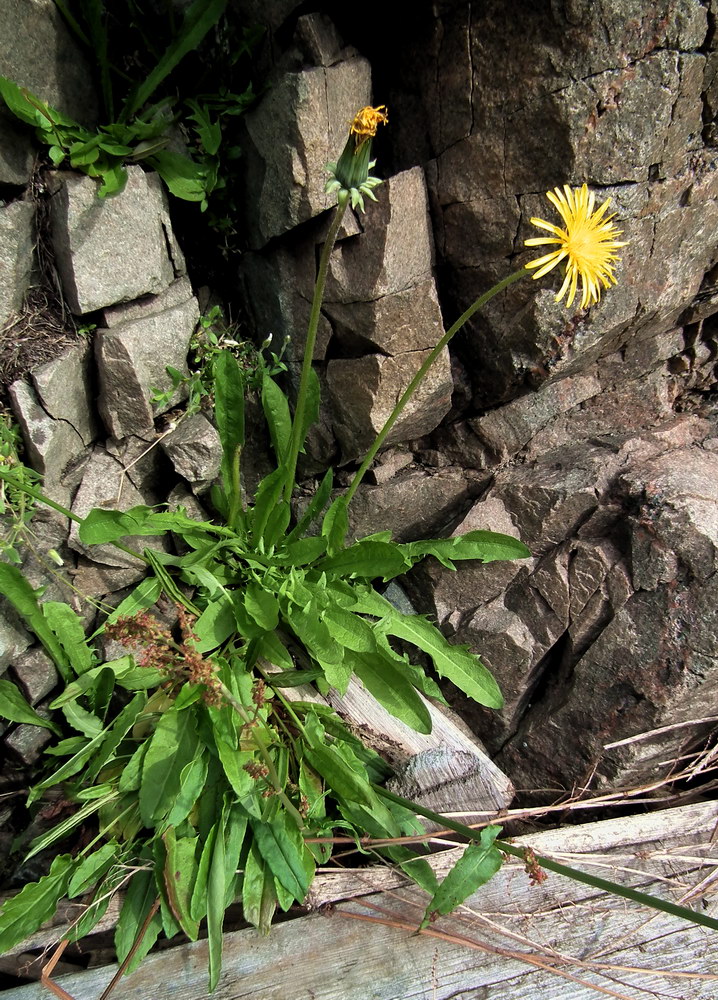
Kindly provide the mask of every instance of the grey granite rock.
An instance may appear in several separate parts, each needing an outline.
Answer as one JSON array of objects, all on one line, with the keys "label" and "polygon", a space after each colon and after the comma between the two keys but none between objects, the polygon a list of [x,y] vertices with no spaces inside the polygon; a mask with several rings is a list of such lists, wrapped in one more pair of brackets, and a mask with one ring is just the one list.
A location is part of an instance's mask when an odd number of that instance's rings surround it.
[{"label": "grey granite rock", "polygon": [[0,43],[0,74],[27,88],[42,100],[87,126],[95,125],[98,113],[97,90],[93,83],[91,67],[53,0],[0,0],[0,22],[4,26]]},{"label": "grey granite rock", "polygon": [[204,414],[197,413],[183,419],[175,430],[162,439],[161,446],[173,464],[175,471],[195,487],[198,492],[206,490],[219,473],[222,456],[222,448],[218,432]]},{"label": "grey granite rock", "polygon": [[9,664],[32,644],[32,638],[23,625],[19,617],[12,606],[4,598],[0,598],[0,675],[4,674]]},{"label": "grey granite rock", "polygon": [[151,398],[154,388],[163,391],[172,386],[166,370],[168,365],[186,373],[189,343],[199,318],[198,304],[193,296],[181,303],[155,312],[156,300],[150,302],[147,315],[117,323],[110,328],[96,331],[95,347],[100,387],[98,407],[109,434],[118,439],[131,435],[152,436],[154,432],[154,417],[179,401],[183,397],[179,392],[164,406],[151,405]]},{"label": "grey granite rock", "polygon": [[[374,354],[352,359],[330,361],[327,367],[327,384],[333,429],[342,449],[342,461],[347,462],[363,456],[390,415],[397,401],[421,366],[429,353],[425,350],[401,354],[396,357]],[[386,438],[386,445],[419,437],[434,429],[450,409],[453,384],[448,350],[444,348]]]},{"label": "grey granite rock", "polygon": [[[103,448],[95,445],[73,502],[72,511],[78,518],[83,518],[95,507],[106,507],[110,509],[127,510],[135,506],[153,504],[157,498],[141,494],[123,474],[123,466]],[[90,545],[81,541],[77,522],[73,520],[68,543],[72,549],[94,562],[131,571],[136,579],[141,579],[145,572],[145,564],[109,543]],[[141,552],[145,546],[162,547],[162,539],[147,537],[126,537],[118,541]],[[126,580],[122,585],[127,585],[133,580]]]},{"label": "grey granite rock", "polygon": [[29,182],[35,153],[30,131],[9,117],[4,110],[0,110],[0,184],[19,185],[25,185]]},{"label": "grey granite rock", "polygon": [[338,159],[346,141],[349,123],[360,108],[370,103],[371,89],[369,63],[361,58],[351,58],[331,66],[310,68],[297,73],[284,73],[244,118],[247,134],[244,150],[244,201],[250,247],[259,248],[275,237],[319,214],[333,203],[324,192],[326,163]]},{"label": "grey granite rock", "polygon": [[31,284],[34,260],[34,205],[30,202],[16,201],[4,206],[0,206],[0,328],[4,325],[12,314],[20,310],[26,293]]},{"label": "grey granite rock", "polygon": [[65,295],[73,312],[79,315],[150,294],[158,294],[174,280],[176,273],[169,251],[171,231],[167,215],[164,194],[157,174],[146,174],[140,166],[129,166],[127,185],[122,193],[107,199],[97,198],[97,182],[89,177],[59,171],[54,179],[54,191],[51,201],[51,228],[56,257]]},{"label": "grey granite rock", "polygon": [[13,672],[30,704],[34,705],[51,693],[60,680],[58,673],[51,659],[40,646],[33,648],[16,657],[13,662]]},{"label": "grey granite rock", "polygon": [[57,502],[67,505],[82,477],[87,455],[82,437],[68,420],[52,418],[41,404],[33,387],[20,379],[10,387],[10,395],[13,408],[23,435],[30,463],[35,470],[43,475],[43,486],[49,496]]},{"label": "grey granite rock", "polygon": [[46,413],[55,420],[67,422],[79,435],[84,445],[90,445],[99,435],[99,424],[94,409],[95,394],[93,356],[91,345],[85,341],[66,349],[58,358],[32,369],[32,381],[39,401]]}]

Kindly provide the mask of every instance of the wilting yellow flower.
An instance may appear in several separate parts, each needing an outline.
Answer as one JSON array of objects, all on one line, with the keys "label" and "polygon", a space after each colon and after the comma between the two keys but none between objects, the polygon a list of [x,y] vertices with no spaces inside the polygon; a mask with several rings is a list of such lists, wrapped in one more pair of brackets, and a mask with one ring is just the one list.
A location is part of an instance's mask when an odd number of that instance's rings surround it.
[{"label": "wilting yellow flower", "polygon": [[387,106],[381,105],[375,108],[368,106],[363,108],[355,115],[350,128],[350,135],[354,136],[357,151],[366,140],[376,136],[378,124],[388,124]]},{"label": "wilting yellow flower", "polygon": [[378,178],[371,176],[369,172],[375,166],[375,161],[371,160],[371,141],[376,135],[378,125],[388,123],[387,107],[383,105],[376,108],[364,107],[356,114],[350,126],[349,135],[344,149],[338,161],[327,165],[329,176],[325,189],[329,193],[337,193],[337,199],[350,199],[353,208],[359,207],[364,212],[364,195],[376,201],[373,189],[382,183]]},{"label": "wilting yellow flower", "polygon": [[606,289],[617,282],[612,271],[618,258],[615,251],[626,244],[615,239],[623,233],[611,223],[613,215],[605,216],[610,198],[594,211],[595,196],[585,185],[574,190],[567,185],[547,192],[547,197],[555,207],[564,223],[563,228],[538,218],[531,218],[532,224],[551,233],[551,237],[530,238],[525,241],[526,246],[557,245],[557,249],[527,264],[528,269],[539,268],[532,278],[537,280],[565,259],[565,279],[556,298],[558,303],[568,291],[566,306],[571,307],[576,294],[578,278],[582,283],[581,309],[600,301],[601,285]]}]

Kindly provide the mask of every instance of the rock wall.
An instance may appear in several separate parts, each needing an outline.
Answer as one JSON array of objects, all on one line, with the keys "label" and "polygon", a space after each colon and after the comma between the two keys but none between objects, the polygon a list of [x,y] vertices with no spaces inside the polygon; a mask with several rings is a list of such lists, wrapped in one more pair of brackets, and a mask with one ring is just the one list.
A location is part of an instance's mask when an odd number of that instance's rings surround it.
[{"label": "rock wall", "polygon": [[[431,346],[477,294],[530,259],[523,246],[533,215],[552,217],[543,192],[556,185],[587,183],[612,202],[627,241],[616,286],[590,311],[555,305],[556,276],[516,284],[479,313],[439,360],[412,407],[403,415],[353,507],[355,534],[391,527],[399,538],[488,527],[521,536],[534,555],[523,563],[463,567],[454,575],[428,562],[406,580],[413,602],[457,638],[479,649],[503,686],[507,704],[500,714],[462,707],[518,786],[541,788],[643,780],[703,730],[674,729],[654,739],[605,751],[603,745],[704,715],[718,684],[715,564],[718,530],[716,388],[718,184],[715,4],[688,0],[626,0],[412,4],[392,28],[370,2],[358,20],[330,5],[234,2],[236,17],[265,21],[269,30],[257,60],[268,86],[246,117],[240,193],[247,247],[237,264],[243,302],[257,340],[289,338],[292,375],[302,351],[318,249],[329,226],[323,167],[339,154],[353,112],[368,102],[388,104],[390,124],[374,145],[384,183],[364,216],[348,212],[332,262],[314,359],[323,389],[323,411],[303,466],[308,475],[335,461],[350,467],[361,456]],[[54,247],[65,297],[75,316],[99,322],[90,347],[81,343],[12,391],[31,457],[53,495],[82,514],[93,503],[153,502],[201,493],[217,472],[217,433],[201,413],[167,433],[149,401],[152,388],[167,388],[166,364],[182,370],[199,310],[157,179],[134,166],[124,194],[99,204],[89,178],[59,174],[48,182]],[[33,204],[25,190],[32,150],[12,138],[18,128],[0,119],[0,291],[0,326],[13,315],[33,278]],[[102,597],[132,583],[134,571],[111,554],[90,557],[76,537],[50,517],[48,531],[83,592]],[[0,10],[42,12],[58,50],[66,39],[48,0],[0,1]],[[30,641],[9,615],[0,664],[14,663]],[[0,42],[0,73],[19,74],[4,44]],[[57,104],[59,95],[27,77],[26,83]]]}]

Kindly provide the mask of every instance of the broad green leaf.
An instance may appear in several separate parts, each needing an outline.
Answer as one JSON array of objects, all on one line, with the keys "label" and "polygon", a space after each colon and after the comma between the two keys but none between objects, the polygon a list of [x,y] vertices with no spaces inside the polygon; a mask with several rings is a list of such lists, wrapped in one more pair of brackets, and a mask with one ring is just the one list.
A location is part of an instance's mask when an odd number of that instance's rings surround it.
[{"label": "broad green leaf", "polygon": [[291,436],[291,417],[287,398],[271,376],[265,373],[262,382],[262,403],[272,444],[278,463],[282,462],[286,457]]},{"label": "broad green leaf", "polygon": [[[326,473],[303,514],[294,528],[288,535],[286,540],[288,547],[298,539],[302,539],[307,529],[322,512],[330,497],[333,483],[333,471],[331,467]],[[292,563],[298,565],[300,563]]]},{"label": "broad green leaf", "polygon": [[36,882],[25,885],[21,891],[6,901],[0,909],[0,954],[5,954],[15,945],[34,932],[55,913],[59,900],[65,896],[69,880],[75,861],[68,853],[55,858],[48,873]]},{"label": "broad green leaf", "polygon": [[200,755],[195,757],[183,767],[180,776],[179,792],[167,818],[169,825],[177,826],[188,816],[202,792],[206,781],[208,766],[207,753],[202,751]]},{"label": "broad green leaf", "polygon": [[[102,182],[98,192],[98,197],[103,198],[118,194],[122,192],[126,186],[128,175],[124,166],[118,164],[104,170],[99,174]],[[88,168],[88,173],[92,174],[92,168]]]},{"label": "broad green leaf", "polygon": [[245,387],[238,361],[227,349],[219,353],[214,363],[215,416],[223,454],[221,466],[222,479],[226,496],[233,498],[239,488],[239,453],[244,443],[244,399]]},{"label": "broad green leaf", "polygon": [[252,531],[255,544],[264,538],[265,532],[270,515],[280,500],[284,484],[285,472],[284,468],[280,466],[262,480],[257,490],[252,518]]},{"label": "broad green leaf", "polygon": [[439,675],[448,679],[475,701],[490,708],[500,708],[503,704],[503,698],[496,681],[477,656],[468,651],[466,647],[454,645],[448,642],[438,629],[423,617],[393,614],[378,625],[382,630],[414,644],[430,656]]},{"label": "broad green leaf", "polygon": [[56,771],[33,787],[28,798],[28,805],[37,800],[44,789],[57,784],[80,771],[98,747],[104,736],[104,730],[80,749]]},{"label": "broad green leaf", "polygon": [[138,790],[141,782],[141,775],[144,758],[149,745],[149,741],[144,741],[135,751],[123,769],[119,779],[118,788],[121,793]]},{"label": "broad green leaf", "polygon": [[106,543],[122,539],[129,545],[132,536],[158,536],[182,525],[182,517],[178,519],[177,515],[166,511],[158,512],[147,506],[139,505],[125,511],[96,508],[92,509],[79,527],[79,535],[82,542],[89,545]]},{"label": "broad green leaf", "polygon": [[383,649],[377,645],[373,653],[362,653],[352,652],[347,654],[348,661],[367,689],[386,710],[417,732],[428,734],[432,728],[431,717],[427,706],[414,688],[408,675],[401,669],[396,660],[386,655]]},{"label": "broad green leaf", "polygon": [[90,712],[85,709],[74,700],[62,706],[62,711],[67,721],[74,729],[90,739],[98,735],[103,729],[103,725],[101,721],[95,714]]},{"label": "broad green leaf", "polygon": [[220,737],[215,734],[215,744],[228,781],[240,801],[251,792],[254,782],[250,774],[244,769],[244,765],[254,760],[254,753],[250,751],[242,751],[235,749],[229,745]]},{"label": "broad green leaf", "polygon": [[320,536],[314,537],[300,538],[288,545],[284,545],[279,553],[274,557],[277,564],[289,566],[304,566],[314,562],[323,555],[326,549],[326,540]]},{"label": "broad green leaf", "polygon": [[286,617],[292,629],[322,669],[329,684],[344,694],[351,675],[351,669],[344,661],[344,652],[341,646],[333,639],[327,626],[322,619],[322,614],[316,606],[310,602],[304,610],[288,604],[286,612]]},{"label": "broad green leaf", "polygon": [[[138,935],[158,896],[152,871],[140,870],[134,876],[129,884],[115,932],[114,938],[118,964],[124,962],[136,941]],[[161,915],[157,911],[152,918],[137,949],[128,967],[126,974],[134,970],[153,946],[162,927]]]},{"label": "broad green leaf", "polygon": [[49,626],[64,650],[68,660],[76,674],[82,674],[93,666],[93,653],[88,645],[82,621],[76,613],[67,603],[48,601],[42,605],[42,611]]},{"label": "broad green leaf", "polygon": [[49,729],[56,734],[60,735],[60,730],[55,723],[41,716],[30,706],[17,687],[12,682],[0,678],[0,717],[16,723],[25,723]]},{"label": "broad green leaf", "polygon": [[164,869],[164,884],[168,901],[174,917],[191,940],[196,940],[198,935],[198,922],[190,916],[190,901],[198,867],[196,852],[199,837],[177,837],[174,826],[169,826],[162,838],[165,844],[166,854]]},{"label": "broad green leaf", "polygon": [[226,593],[208,604],[194,625],[193,630],[199,638],[195,645],[198,652],[205,653],[215,649],[230,637],[237,632],[237,625],[234,604]]},{"label": "broad green leaf", "polygon": [[293,670],[294,666],[294,662],[291,657],[286,648],[274,631],[263,635],[258,641],[258,655],[264,658],[276,666],[284,668],[287,670]]},{"label": "broad green leaf", "polygon": [[305,859],[306,848],[302,837],[296,825],[284,810],[280,810],[274,822],[270,824],[252,822],[254,840],[262,856],[277,880],[301,903],[305,897],[312,879],[308,875]]},{"label": "broad green leaf", "polygon": [[502,865],[503,856],[493,842],[502,830],[497,826],[489,826],[481,830],[479,844],[474,843],[467,846],[462,855],[440,884],[427,907],[422,923],[421,928],[428,926],[432,914],[448,914],[459,905],[482,885],[489,881]]},{"label": "broad green leaf", "polygon": [[17,567],[8,563],[0,562],[0,591],[11,603],[40,641],[54,662],[63,678],[68,681],[73,674],[64,650],[49,626],[43,614],[35,592]]},{"label": "broad green leaf", "polygon": [[145,692],[139,692],[125,705],[111,725],[104,738],[94,758],[87,769],[86,778],[93,781],[104,765],[114,758],[115,751],[125,737],[128,731],[135,723],[145,708],[148,700]]},{"label": "broad green leaf", "polygon": [[105,624],[114,623],[118,618],[134,616],[138,611],[143,610],[153,605],[159,599],[161,592],[161,583],[155,576],[149,576],[144,579],[118,606],[108,617]]},{"label": "broad green leaf", "polygon": [[256,844],[253,843],[246,858],[242,888],[242,899],[244,918],[261,932],[265,934],[269,932],[271,921],[276,905],[276,894],[274,890],[274,880],[271,872],[265,863]]},{"label": "broad green leaf", "polygon": [[376,649],[376,640],[371,625],[364,619],[336,605],[328,603],[324,612],[324,620],[332,636],[342,647],[356,652],[369,653]]},{"label": "broad green leaf", "polygon": [[371,810],[376,806],[376,796],[366,778],[354,771],[339,753],[335,745],[320,745],[312,748],[305,748],[303,755],[305,759],[309,764],[325,781],[336,794],[345,800],[362,804]]},{"label": "broad green leaf", "polygon": [[223,818],[213,824],[203,846],[199,861],[196,877],[190,901],[189,913],[193,920],[200,920],[207,914],[207,888],[210,868],[217,836],[223,822]]},{"label": "broad green leaf", "polygon": [[271,632],[277,627],[279,615],[279,605],[275,596],[255,581],[251,581],[244,589],[244,605],[246,610],[262,629]]},{"label": "broad green leaf", "polygon": [[486,563],[494,561],[528,558],[531,554],[528,548],[519,540],[505,534],[481,530],[476,530],[464,535],[446,539],[418,541],[405,544],[401,547],[414,560],[422,558],[427,555],[432,555],[449,568],[453,568],[451,560],[465,560],[474,559]]},{"label": "broad green leaf", "polygon": [[339,496],[331,505],[324,515],[321,533],[327,540],[327,550],[330,556],[341,553],[343,548],[348,530],[348,518],[347,507],[343,496]]},{"label": "broad green leaf", "polygon": [[401,550],[401,546],[390,542],[369,540],[358,542],[334,555],[326,557],[317,564],[317,569],[326,572],[329,576],[354,577],[369,579],[380,577],[386,581],[406,571],[411,566],[411,562]]},{"label": "broad green leaf", "polygon": [[317,668],[301,669],[294,669],[268,674],[267,678],[270,685],[275,688],[298,687],[314,681],[324,676],[324,671],[318,667]]},{"label": "broad green leaf", "polygon": [[111,867],[118,855],[120,848],[116,840],[111,840],[78,863],[74,870],[68,886],[67,893],[68,897],[72,898],[85,892],[97,882]]},{"label": "broad green leaf", "polygon": [[171,709],[162,715],[157,725],[144,760],[139,798],[140,812],[145,826],[152,827],[171,810],[179,793],[182,769],[197,753],[198,744],[193,711],[178,712]]}]

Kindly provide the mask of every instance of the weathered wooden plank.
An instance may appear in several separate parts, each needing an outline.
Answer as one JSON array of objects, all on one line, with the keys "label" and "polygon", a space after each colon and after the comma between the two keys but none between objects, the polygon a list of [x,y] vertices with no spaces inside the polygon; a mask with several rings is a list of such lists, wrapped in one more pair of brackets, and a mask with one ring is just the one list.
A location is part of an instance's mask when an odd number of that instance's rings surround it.
[{"label": "weathered wooden plank", "polygon": [[[657,970],[709,973],[718,970],[718,934],[641,908],[552,874],[541,886],[531,886],[520,864],[510,861],[492,881],[469,900],[467,909],[433,924],[430,931],[465,936],[502,952],[479,951],[465,945],[356,918],[386,918],[377,908],[390,912],[393,921],[416,928],[426,899],[418,890],[405,888],[339,904],[330,915],[314,914],[276,925],[267,939],[250,930],[225,935],[224,972],[215,996],[219,1000],[448,1000],[459,997],[463,1000],[526,1000],[594,1000],[596,986],[627,998],[646,997],[645,989],[676,1000],[716,1000],[718,980],[663,977]],[[716,869],[718,851],[710,842],[718,817],[718,803],[703,803],[652,814],[564,829],[516,839],[545,854],[560,852],[585,856],[571,861],[584,869],[589,858],[635,872],[590,868],[605,876],[640,884],[646,890],[677,899]],[[150,956],[136,973],[119,983],[112,1000],[205,1000],[207,944],[201,941]],[[115,971],[113,967],[61,978],[62,987],[78,1000],[96,1000]],[[560,972],[583,979],[583,984],[518,960],[517,951],[547,964],[559,961],[561,955],[577,957],[589,968],[562,963]],[[5,992],[3,1000],[39,1000],[46,996],[36,983]],[[591,969],[594,962],[640,967],[641,971]],[[487,918],[519,936],[519,941],[502,935],[485,922]],[[718,906],[709,900],[697,903],[715,914]]]}]

